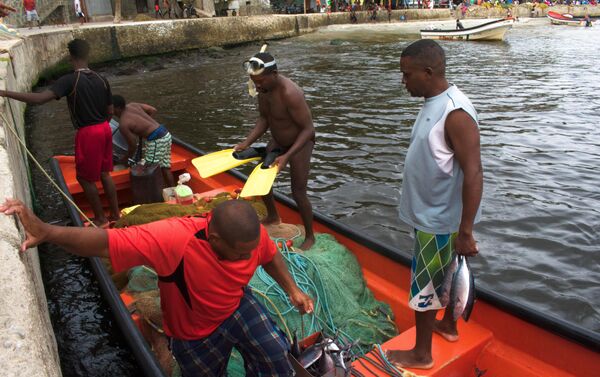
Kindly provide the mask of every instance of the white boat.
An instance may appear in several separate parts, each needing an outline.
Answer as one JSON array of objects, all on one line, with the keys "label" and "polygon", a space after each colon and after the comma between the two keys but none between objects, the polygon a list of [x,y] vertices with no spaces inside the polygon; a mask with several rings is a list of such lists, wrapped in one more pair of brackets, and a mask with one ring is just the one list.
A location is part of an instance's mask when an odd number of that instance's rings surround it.
[{"label": "white boat", "polygon": [[547,16],[550,20],[552,24],[557,25],[580,26],[586,27],[585,26],[592,27],[592,19],[590,18],[589,22],[586,22],[585,18],[581,17],[575,17],[570,14],[561,14],[553,11],[549,11]]},{"label": "white boat", "polygon": [[482,41],[502,41],[506,32],[513,26],[514,19],[510,18],[505,19],[499,19],[479,25],[463,29],[448,29],[444,30],[440,29],[420,30],[422,40],[423,39],[453,40]]}]

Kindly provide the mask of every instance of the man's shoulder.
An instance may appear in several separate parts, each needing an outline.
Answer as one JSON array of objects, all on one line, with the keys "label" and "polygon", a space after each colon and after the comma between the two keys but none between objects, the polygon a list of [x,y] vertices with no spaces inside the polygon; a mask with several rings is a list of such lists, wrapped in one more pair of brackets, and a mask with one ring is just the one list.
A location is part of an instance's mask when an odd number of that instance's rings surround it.
[{"label": "man's shoulder", "polygon": [[301,87],[292,80],[286,77],[284,77],[284,82],[282,94],[287,99],[293,100],[297,100],[298,98],[299,97],[304,98],[304,93]]},{"label": "man's shoulder", "polygon": [[194,216],[173,217],[162,220],[163,224],[170,226],[163,227],[164,230],[170,232],[176,232],[180,235],[187,234],[191,236],[195,234],[200,230],[206,228],[207,224],[207,217],[202,215]]},{"label": "man's shoulder", "polygon": [[130,112],[132,113],[136,113],[140,111],[141,109],[141,107],[139,103],[131,102],[129,103],[127,103],[125,109]]},{"label": "man's shoulder", "polygon": [[63,81],[70,81],[74,80],[75,76],[75,71],[71,71],[69,72],[64,74],[56,80],[56,82]]},{"label": "man's shoulder", "polygon": [[460,102],[462,104],[467,104],[471,106],[472,106],[472,103],[468,96],[462,91],[457,87],[454,85],[452,85],[451,88],[452,89],[448,91],[448,97],[454,101],[456,102]]}]

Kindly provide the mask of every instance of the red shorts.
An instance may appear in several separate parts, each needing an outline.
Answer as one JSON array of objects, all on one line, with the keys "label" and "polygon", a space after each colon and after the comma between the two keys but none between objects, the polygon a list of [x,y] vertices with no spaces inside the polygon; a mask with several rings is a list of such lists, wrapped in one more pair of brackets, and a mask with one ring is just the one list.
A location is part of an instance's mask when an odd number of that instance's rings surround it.
[{"label": "red shorts", "polygon": [[75,137],[75,152],[76,172],[78,177],[90,182],[95,182],[100,180],[101,172],[109,172],[113,170],[112,149],[112,134],[108,121],[100,124],[83,127],[77,130]]}]

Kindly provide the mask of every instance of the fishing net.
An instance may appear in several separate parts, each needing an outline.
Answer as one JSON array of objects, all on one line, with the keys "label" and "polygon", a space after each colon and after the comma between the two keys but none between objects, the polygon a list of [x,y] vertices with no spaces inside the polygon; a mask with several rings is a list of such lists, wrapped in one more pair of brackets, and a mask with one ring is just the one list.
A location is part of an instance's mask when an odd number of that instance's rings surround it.
[{"label": "fishing net", "polygon": [[[250,283],[255,295],[264,305],[280,328],[291,337],[295,334],[299,339],[321,330],[330,337],[337,337],[341,344],[355,343],[354,352],[358,355],[368,352],[374,343],[383,343],[398,333],[392,318],[392,311],[388,305],[375,299],[365,283],[360,266],[352,253],[328,234],[318,234],[313,248],[306,252],[297,252],[287,246],[286,241],[292,239],[298,245],[302,243],[303,233],[301,227],[287,225],[271,228],[271,234],[284,258],[292,275],[300,288],[315,300],[315,313],[303,316],[302,320],[296,309],[290,304],[285,293],[262,268],[258,269]],[[136,310],[146,320],[161,328],[162,323],[156,273],[145,265],[129,270],[125,290],[134,297]],[[223,195],[208,202],[200,201],[193,206],[180,206],[169,204],[152,204],[140,206],[123,218],[120,226],[135,225],[175,216],[183,216],[206,212],[222,201],[231,199]],[[234,350],[228,368],[229,376],[236,377],[245,375],[242,356]],[[259,199],[250,202],[261,216],[267,212]],[[179,374],[177,368],[172,375]]]},{"label": "fishing net", "polygon": [[[315,312],[302,318],[289,302],[285,293],[262,268],[258,269],[250,283],[258,300],[262,302],[280,328],[290,336],[295,334],[299,339],[321,330],[328,336],[338,338],[338,342],[345,344],[355,343],[354,351],[358,356],[370,351],[374,343],[382,343],[398,334],[391,309],[388,305],[375,299],[372,293],[367,287],[360,267],[354,255],[328,234],[317,234],[315,245],[308,252],[298,253],[289,250],[284,241],[275,239],[292,275],[300,288],[311,296],[315,302]],[[241,356],[231,357],[228,369],[229,376],[236,377],[245,375]],[[299,236],[295,243],[301,244],[302,240]]]}]

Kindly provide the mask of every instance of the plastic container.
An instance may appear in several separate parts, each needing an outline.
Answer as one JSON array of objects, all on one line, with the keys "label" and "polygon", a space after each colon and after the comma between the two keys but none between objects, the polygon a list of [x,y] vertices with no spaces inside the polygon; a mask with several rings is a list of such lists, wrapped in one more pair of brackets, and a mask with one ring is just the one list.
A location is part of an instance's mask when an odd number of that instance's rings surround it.
[{"label": "plastic container", "polygon": [[183,183],[188,182],[191,178],[189,173],[185,173],[179,176],[178,184],[175,188],[175,195],[177,203],[186,205],[189,204],[193,204],[194,200],[193,190],[188,186]]},{"label": "plastic container", "polygon": [[163,189],[162,193],[163,199],[164,202],[169,203],[175,203],[177,202],[176,198],[175,189],[177,187],[168,187]]},{"label": "plastic container", "polygon": [[132,204],[141,204],[161,202],[162,200],[162,189],[164,185],[163,180],[162,172],[160,168],[157,164],[137,164],[130,169],[130,181],[132,196]]}]

